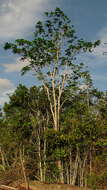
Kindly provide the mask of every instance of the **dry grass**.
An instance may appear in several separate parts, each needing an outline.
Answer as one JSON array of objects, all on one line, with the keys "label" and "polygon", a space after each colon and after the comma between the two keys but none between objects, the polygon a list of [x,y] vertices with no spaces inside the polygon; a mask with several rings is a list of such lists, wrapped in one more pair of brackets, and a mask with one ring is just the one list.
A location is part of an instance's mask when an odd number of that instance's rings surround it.
[{"label": "dry grass", "polygon": [[[66,184],[46,184],[34,181],[35,182],[30,182],[30,185],[29,186],[31,190],[90,190],[87,188],[81,188],[74,186]],[[24,187],[24,185],[21,186]],[[22,189],[24,190],[23,187]]]},{"label": "dry grass", "polygon": [[[41,183],[37,181],[32,181],[34,182],[30,182],[29,186],[29,190],[93,190],[91,189],[83,187],[85,188],[81,188],[79,187],[66,184],[47,184]],[[26,187],[24,183],[20,185],[16,185],[18,186],[13,188],[14,185],[10,186],[4,186],[6,185],[0,186],[0,190],[26,190]],[[96,189],[99,190],[107,190],[107,187],[103,188],[105,189]]]}]

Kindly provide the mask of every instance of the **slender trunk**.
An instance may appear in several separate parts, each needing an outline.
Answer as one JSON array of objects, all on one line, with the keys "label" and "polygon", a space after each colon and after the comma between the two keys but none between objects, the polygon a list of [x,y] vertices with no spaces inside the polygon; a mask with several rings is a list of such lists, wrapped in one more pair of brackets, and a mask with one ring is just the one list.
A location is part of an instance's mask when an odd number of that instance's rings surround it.
[{"label": "slender trunk", "polygon": [[85,155],[83,160],[80,160],[80,187],[83,187],[85,184],[85,170],[86,164],[88,153],[85,154],[87,155]]},{"label": "slender trunk", "polygon": [[57,132],[58,128],[57,117],[58,116],[57,111],[57,102],[55,88],[55,67],[54,70],[52,74],[51,73],[52,79],[52,90],[53,100],[54,114],[54,118],[55,126],[54,127]]},{"label": "slender trunk", "polygon": [[47,85],[45,84],[44,83],[44,87],[46,91],[48,99],[50,104],[50,108],[53,120],[54,128],[57,132],[57,127],[56,122],[55,115],[52,102],[50,95],[49,89]]},{"label": "slender trunk", "polygon": [[78,185],[81,187],[83,187],[83,182],[84,184],[83,179],[83,174],[84,176],[83,169],[83,164],[81,159],[79,159],[79,178]]},{"label": "slender trunk", "polygon": [[4,170],[5,170],[6,164],[4,156],[4,154],[1,147],[0,146],[0,151],[2,164]]},{"label": "slender trunk", "polygon": [[70,184],[70,180],[69,167],[67,163],[66,166],[66,183],[69,184]]},{"label": "slender trunk", "polygon": [[72,184],[72,168],[73,170],[72,165],[72,154],[70,150],[70,160],[69,158],[70,166],[70,172],[69,170],[70,179],[69,183]]},{"label": "slender trunk", "polygon": [[62,160],[61,167],[61,183],[64,183],[64,171],[63,166],[63,162]]},{"label": "slender trunk", "polygon": [[40,181],[43,181],[43,172],[42,167],[41,154],[41,147],[40,136],[38,134],[38,149],[39,163],[39,171],[40,177]]},{"label": "slender trunk", "polygon": [[74,170],[73,172],[72,183],[70,184],[75,185],[77,176],[78,167],[79,153],[77,149],[76,157],[74,165]]},{"label": "slender trunk", "polygon": [[63,168],[63,164],[62,166],[61,160],[59,160],[56,162],[59,172],[59,181],[60,183],[64,183]]},{"label": "slender trunk", "polygon": [[60,126],[59,122],[60,118],[60,96],[58,99],[58,106],[57,110],[58,108],[57,115],[57,122],[58,128],[60,131]]},{"label": "slender trunk", "polygon": [[27,190],[29,189],[29,184],[27,178],[26,172],[24,164],[25,161],[24,156],[24,146],[23,149],[23,153],[20,147],[19,153],[20,151],[20,159],[22,170],[25,183],[25,185]]},{"label": "slender trunk", "polygon": [[43,180],[45,183],[46,173],[46,139],[44,139],[44,159],[43,168],[44,166],[43,171]]},{"label": "slender trunk", "polygon": [[8,168],[10,166],[6,155],[5,153],[5,162]]},{"label": "slender trunk", "polygon": [[89,161],[90,159],[89,164],[89,171],[91,177],[92,171],[92,150],[90,146],[89,158],[90,156]]},{"label": "slender trunk", "polygon": [[[45,183],[46,177],[46,157],[47,159],[46,152],[46,147],[47,149],[46,144],[47,142],[45,136],[44,137],[44,145],[43,152],[44,150],[44,155],[43,168],[44,166],[43,171],[43,179]],[[46,127],[48,127],[49,121],[49,114],[47,110],[46,124],[45,126],[44,124],[44,133],[45,135]],[[45,121],[45,118],[44,119]]]}]

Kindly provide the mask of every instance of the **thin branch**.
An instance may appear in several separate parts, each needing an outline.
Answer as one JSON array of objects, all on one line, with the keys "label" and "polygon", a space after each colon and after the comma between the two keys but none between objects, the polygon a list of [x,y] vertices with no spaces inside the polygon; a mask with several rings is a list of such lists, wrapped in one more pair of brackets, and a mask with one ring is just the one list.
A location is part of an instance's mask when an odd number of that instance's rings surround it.
[{"label": "thin branch", "polygon": [[44,82],[44,87],[47,93],[48,98],[50,105],[51,112],[53,117],[54,122],[55,124],[55,119],[54,112],[52,106],[51,100],[50,96],[49,89],[45,83]]}]

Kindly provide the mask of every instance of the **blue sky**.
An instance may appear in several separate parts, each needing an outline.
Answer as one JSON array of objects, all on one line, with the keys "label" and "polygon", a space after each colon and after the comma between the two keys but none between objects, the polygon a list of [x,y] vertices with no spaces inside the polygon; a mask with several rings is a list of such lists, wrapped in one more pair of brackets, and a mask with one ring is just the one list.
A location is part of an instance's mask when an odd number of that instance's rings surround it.
[{"label": "blue sky", "polygon": [[3,105],[4,102],[8,100],[7,94],[12,93],[18,84],[22,83],[29,86],[36,84],[36,79],[30,74],[26,74],[28,75],[22,77],[20,74],[20,71],[23,65],[25,65],[28,63],[21,63],[17,57],[13,55],[9,52],[3,50],[3,46],[5,42],[9,41],[9,42],[13,41],[17,38],[26,38],[30,39],[33,33],[35,24],[38,20],[43,20],[43,13],[46,11],[52,10],[57,7],[61,8],[69,17],[74,25],[78,35],[80,37],[90,41],[100,39],[102,43],[96,49],[94,53],[80,58],[88,65],[95,87],[101,90],[107,90],[107,55],[103,55],[103,52],[107,51],[107,45],[105,44],[107,41],[107,1],[105,0],[46,0],[0,0],[0,105]]}]

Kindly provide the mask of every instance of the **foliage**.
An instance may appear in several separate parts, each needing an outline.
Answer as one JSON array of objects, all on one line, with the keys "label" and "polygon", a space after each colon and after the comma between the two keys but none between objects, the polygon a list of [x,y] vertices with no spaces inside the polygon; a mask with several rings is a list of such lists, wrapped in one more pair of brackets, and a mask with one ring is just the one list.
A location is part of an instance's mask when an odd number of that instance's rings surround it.
[{"label": "foliage", "polygon": [[[87,52],[92,52],[97,45],[99,45],[99,41],[93,42],[87,42],[77,37],[74,27],[68,17],[57,7],[53,12],[45,12],[46,20],[43,22],[39,21],[35,26],[34,39],[31,41],[23,39],[18,39],[13,43],[6,43],[4,49],[11,49],[13,53],[20,55],[22,61],[27,59],[30,64],[22,69],[22,74],[24,74],[28,71],[33,71],[34,75],[41,81],[41,85],[39,87],[35,86],[28,88],[25,86],[20,84],[12,95],[9,96],[9,102],[4,104],[3,112],[0,119],[0,156],[0,170],[8,170],[11,168],[16,168],[17,165],[22,167],[24,176],[29,178],[51,183],[61,182],[69,184],[81,186],[81,187],[86,186],[86,181],[88,182],[88,186],[95,189],[100,184],[106,184],[106,175],[105,168],[107,167],[106,158],[107,151],[106,147],[107,143],[106,137],[107,131],[107,94],[99,91],[93,87],[92,81],[89,73],[82,62],[80,63],[76,60],[77,56]],[[103,170],[99,178],[98,176],[98,172],[101,168]]]}]

